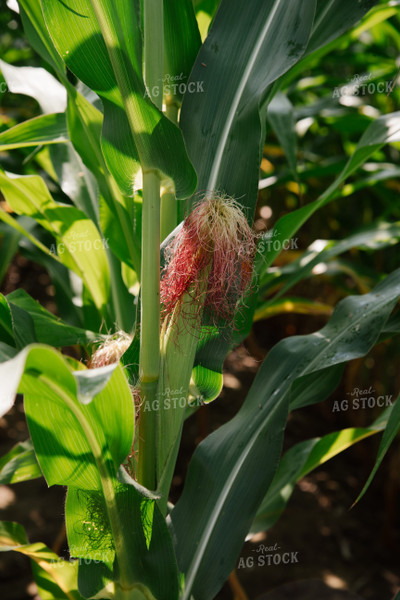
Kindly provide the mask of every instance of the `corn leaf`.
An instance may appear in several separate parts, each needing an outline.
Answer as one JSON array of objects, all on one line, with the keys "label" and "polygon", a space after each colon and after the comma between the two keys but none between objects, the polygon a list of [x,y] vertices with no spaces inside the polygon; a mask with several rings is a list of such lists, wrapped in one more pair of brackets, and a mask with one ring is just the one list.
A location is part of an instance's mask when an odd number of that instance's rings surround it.
[{"label": "corn leaf", "polygon": [[[25,411],[38,462],[49,485],[57,484],[64,485],[74,484],[85,489],[98,489],[99,483],[96,462],[81,424],[89,421],[98,445],[103,451],[103,459],[115,473],[130,451],[133,433],[133,406],[130,391],[122,370],[115,365],[92,371],[86,371],[88,379],[96,370],[96,376],[101,372],[104,390],[97,394],[95,402],[83,404],[77,398],[77,381],[73,373],[73,369],[59,353],[49,347],[34,345],[26,348],[11,360],[0,365],[0,374],[6,383],[2,388],[0,395],[1,414],[7,412],[11,406],[18,390],[25,394]],[[49,380],[54,381],[54,386],[49,385]],[[80,379],[85,376],[79,371]],[[109,372],[114,369],[111,379]],[[99,392],[98,383],[95,391]]]},{"label": "corn leaf", "polygon": [[[23,313],[27,313],[32,317],[36,340],[40,343],[47,344],[56,347],[70,346],[77,344],[85,344],[100,340],[102,336],[91,331],[72,326],[57,317],[45,309],[26,292],[20,288],[8,295],[6,299],[10,307],[13,323],[14,336],[21,335],[21,330],[24,326],[24,322],[22,317]],[[15,308],[21,309],[17,312]]]},{"label": "corn leaf", "polygon": [[18,443],[5,455],[0,458],[0,484],[10,484],[42,477],[42,473],[40,469],[36,458],[31,440]]},{"label": "corn leaf", "polygon": [[66,124],[65,114],[61,113],[53,113],[39,116],[19,124],[5,131],[0,134],[0,151],[4,151],[17,148],[27,147],[41,145],[65,143],[68,138],[68,134]]},{"label": "corn leaf", "polygon": [[195,173],[187,157],[181,133],[149,100],[142,76],[142,41],[135,2],[103,0],[93,3],[82,0],[72,0],[67,4],[50,0],[43,0],[43,13],[55,46],[67,65],[83,82],[100,96],[104,109],[104,120],[102,134],[102,148],[109,168],[124,193],[131,196],[135,177],[140,167],[147,170],[156,169],[173,179],[178,197],[186,197],[192,192],[196,181]]},{"label": "corn leaf", "polygon": [[268,106],[267,118],[279,141],[286,155],[290,169],[295,179],[298,179],[297,170],[297,160],[296,156],[297,146],[297,138],[295,129],[294,108],[287,96],[281,93],[277,93]]},{"label": "corn leaf", "polygon": [[164,0],[163,5],[164,13],[164,92],[167,103],[175,102],[179,105],[187,88],[187,82],[201,44],[201,40],[193,7],[191,0]]},{"label": "corn leaf", "polygon": [[400,396],[396,401],[391,412],[387,426],[385,429],[378,452],[378,455],[371,473],[367,481],[355,502],[356,503],[362,498],[370,485],[390,446],[400,429]]},{"label": "corn leaf", "polygon": [[202,192],[223,192],[240,199],[250,221],[253,217],[257,192],[258,172],[265,132],[265,119],[269,86],[299,60],[307,45],[313,22],[316,1],[299,2],[291,0],[257,1],[245,4],[239,0],[229,0],[221,3],[207,38],[198,55],[189,82],[201,82],[204,93],[188,94],[183,103],[180,122],[189,154],[198,174],[198,189]]},{"label": "corn leaf", "polygon": [[42,9],[40,0],[18,0],[19,9],[24,30],[30,43],[35,50],[55,71],[63,80],[66,80],[65,71],[65,66],[60,56],[54,46],[50,37],[43,18]]},{"label": "corn leaf", "polygon": [[114,179],[109,172],[101,150],[101,132],[103,121],[103,114],[83,96],[74,89],[69,88],[67,111],[67,120],[69,133],[72,144],[86,166],[95,175],[100,191],[99,205],[98,209],[101,229],[109,243],[112,250],[119,259],[131,267],[139,274],[140,270],[140,247],[139,242],[132,227],[133,217],[133,205],[132,198],[122,195]]},{"label": "corn leaf", "polygon": [[[369,294],[345,298],[339,303],[327,325],[316,333],[304,336],[296,336],[280,341],[269,353],[259,371],[242,408],[234,418],[211,435],[197,447],[190,465],[183,494],[171,514],[179,568],[184,572],[186,587],[182,599],[187,600],[191,593],[196,600],[204,600],[215,595],[233,568],[245,537],[277,469],[288,412],[292,385],[296,379],[334,366],[366,354],[374,345],[400,295],[400,269],[392,273]],[[190,540],[186,535],[190,527]]]},{"label": "corn leaf", "polygon": [[250,535],[269,529],[273,524],[277,522],[284,510],[292,494],[296,483],[306,475],[313,470],[360,441],[382,431],[384,424],[380,423],[378,427],[373,424],[368,428],[350,428],[328,434],[322,438],[314,438],[294,445],[283,457],[266,496],[258,510],[250,530]]},{"label": "corn leaf", "polygon": [[83,213],[74,207],[57,203],[53,199],[41,177],[35,176],[8,177],[4,172],[0,171],[0,188],[12,209],[18,214],[22,214],[31,217],[56,237],[58,244],[58,255],[63,264],[78,274],[82,279],[90,292],[96,307],[102,311],[107,303],[109,292],[109,270],[103,241],[98,230],[90,219]]}]

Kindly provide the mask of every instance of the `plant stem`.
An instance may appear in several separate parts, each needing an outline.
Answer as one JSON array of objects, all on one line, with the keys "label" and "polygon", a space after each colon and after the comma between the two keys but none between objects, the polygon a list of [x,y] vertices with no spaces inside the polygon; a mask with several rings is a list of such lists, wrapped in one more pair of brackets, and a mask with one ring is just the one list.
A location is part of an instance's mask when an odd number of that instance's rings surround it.
[{"label": "plant stem", "polygon": [[[160,301],[159,297],[160,275],[160,181],[156,171],[143,169],[142,257],[141,282],[141,341],[139,365],[139,373],[141,382],[142,402],[144,395],[149,402],[155,397],[159,372]],[[139,76],[126,60],[128,53],[124,52],[127,42],[124,38],[117,7],[105,0],[90,0],[94,12],[104,40],[122,98],[128,122],[135,142],[140,143],[141,138],[138,132],[146,130],[145,118],[141,111],[134,94],[131,94],[132,85],[131,76],[139,85]],[[164,41],[163,20],[163,0],[144,0],[144,63],[145,79],[150,97],[158,108],[162,110],[163,50]],[[148,487],[154,488],[155,480],[155,448],[149,446],[155,446],[155,421],[158,415],[146,411],[145,416],[141,415],[139,439],[138,476],[139,482]],[[123,51],[117,52],[120,47]]]},{"label": "plant stem", "polygon": [[154,173],[144,173],[143,186],[142,239],[142,274],[141,297],[141,340],[139,374],[141,381],[148,383],[158,380],[159,368],[160,305],[160,198],[159,194],[160,184],[158,176]]},{"label": "plant stem", "polygon": [[[139,374],[141,393],[141,408],[139,422],[138,480],[141,484],[150,489],[156,489],[156,425],[157,415],[153,408],[153,402],[156,398],[159,374],[160,346],[159,338],[160,334],[160,199],[159,195],[160,187],[159,179],[155,173],[145,173],[143,180],[142,244],[141,318]],[[149,405],[151,410],[145,410]]]},{"label": "plant stem", "polygon": [[141,381],[140,385],[141,397],[141,405],[139,421],[139,438],[138,455],[137,478],[138,482],[145,487],[151,490],[156,489],[157,485],[156,471],[157,467],[157,413],[153,401],[157,398],[158,381],[146,382]]},{"label": "plant stem", "polygon": [[[155,489],[157,484],[156,477],[157,438],[156,437],[157,411],[152,410],[153,401],[156,397],[158,384],[160,363],[160,181],[157,173],[143,171],[142,251],[141,323],[139,372],[142,402],[139,423],[138,481],[147,488]],[[144,63],[145,81],[151,99],[158,108],[162,110],[163,50],[164,39],[163,24],[163,0],[144,0]],[[152,409],[148,411],[144,410],[149,404]]]}]

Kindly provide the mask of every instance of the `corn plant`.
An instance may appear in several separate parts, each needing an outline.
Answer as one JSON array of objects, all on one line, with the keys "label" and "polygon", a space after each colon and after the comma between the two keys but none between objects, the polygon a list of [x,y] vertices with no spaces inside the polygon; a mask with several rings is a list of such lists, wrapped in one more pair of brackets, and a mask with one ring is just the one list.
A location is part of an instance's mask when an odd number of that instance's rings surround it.
[{"label": "corn plant", "polygon": [[[341,299],[325,326],[315,333],[283,339],[268,353],[238,414],[200,444],[194,453],[182,495],[174,507],[168,502],[184,421],[201,405],[217,399],[223,385],[222,366],[228,351],[245,338],[254,319],[265,318],[280,299],[268,295],[276,275],[270,268],[284,245],[315,212],[341,197],[344,183],[382,146],[400,141],[400,113],[392,112],[371,120],[347,162],[322,196],[281,217],[261,240],[252,229],[259,183],[259,171],[268,119],[285,148],[292,168],[294,153],[288,142],[293,111],[285,93],[297,74],[363,18],[377,2],[370,0],[272,0],[192,2],[188,0],[18,0],[19,9],[26,36],[49,70],[0,65],[10,90],[35,96],[43,113],[0,133],[0,151],[33,149],[37,174],[17,174],[0,170],[0,189],[8,207],[0,213],[13,252],[19,245],[52,275],[60,318],[56,317],[21,290],[0,298],[1,413],[12,407],[16,393],[22,393],[30,438],[2,459],[1,481],[5,484],[43,476],[48,484],[67,486],[65,521],[71,560],[61,559],[42,544],[29,544],[23,528],[15,523],[1,523],[0,547],[30,556],[41,595],[47,598],[108,598],[118,600],[208,600],[215,597],[234,567],[247,534],[267,530],[283,511],[289,496],[280,493],[321,463],[361,439],[385,430],[373,475],[400,426],[398,402],[368,428],[343,430],[320,439],[309,440],[280,457],[288,411],[324,401],[336,388],[346,361],[366,355],[378,342],[399,333],[398,314],[391,315],[400,295],[400,269],[386,275],[367,293]],[[397,222],[343,240],[280,271],[281,296],[318,264],[370,239],[372,235],[387,245],[400,240]],[[79,348],[81,361],[59,351],[65,345]]]}]

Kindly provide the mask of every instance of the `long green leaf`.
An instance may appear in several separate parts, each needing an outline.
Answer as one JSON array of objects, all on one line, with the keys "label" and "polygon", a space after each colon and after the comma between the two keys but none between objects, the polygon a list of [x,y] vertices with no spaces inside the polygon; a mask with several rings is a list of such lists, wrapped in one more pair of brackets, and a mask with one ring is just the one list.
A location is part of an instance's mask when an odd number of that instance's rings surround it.
[{"label": "long green leaf", "polygon": [[188,79],[201,44],[201,40],[193,7],[191,0],[164,0],[163,4],[164,12],[164,84],[165,88],[164,93],[167,103],[180,103],[185,92]]},{"label": "long green leaf", "polygon": [[[204,600],[215,595],[234,566],[243,541],[259,506],[268,489],[277,468],[288,411],[291,388],[294,381],[298,378],[364,355],[372,348],[400,295],[400,269],[389,276],[370,293],[359,297],[349,297],[339,303],[327,325],[321,330],[311,335],[291,337],[278,343],[269,353],[258,373],[242,408],[234,418],[198,446],[190,466],[183,494],[171,514],[179,567],[185,574],[186,588],[183,596],[185,600],[193,594],[196,600]],[[186,534],[191,531],[190,541]]]},{"label": "long green leaf", "polygon": [[[36,340],[40,343],[48,344],[55,347],[60,347],[78,344],[86,344],[91,342],[98,341],[102,338],[97,333],[72,326],[58,318],[43,307],[23,290],[19,289],[7,296],[7,301],[10,307],[13,320],[13,328],[15,336],[24,326],[21,311],[29,314],[33,320]],[[18,312],[13,311],[14,306],[22,310]]]},{"label": "long green leaf", "polygon": [[21,18],[25,33],[31,45],[38,53],[56,72],[64,81],[67,81],[65,73],[65,66],[60,56],[57,52],[51,39],[43,18],[42,9],[40,0],[18,0]]},{"label": "long green leaf", "polygon": [[[28,361],[20,389],[25,395],[25,409],[28,424],[38,461],[49,485],[57,484],[70,485],[88,490],[98,490],[100,485],[96,462],[96,458],[93,454],[84,428],[79,425],[88,422],[93,430],[102,453],[102,460],[106,463],[110,463],[110,469],[115,473],[130,451],[133,433],[133,407],[130,392],[121,370],[117,368],[104,390],[96,395],[96,400],[83,406],[76,398],[76,384],[73,376],[64,366],[64,374],[60,373],[62,364],[60,360],[58,365],[51,370],[47,368],[45,372],[46,382],[48,377],[57,382],[56,387],[61,387],[58,382],[62,381],[62,387],[70,397],[75,407],[68,406],[48,384],[43,382],[44,378],[28,374],[32,368]],[[49,351],[42,350],[42,355],[51,356]],[[30,355],[27,360],[33,361]]]},{"label": "long green leaf", "polygon": [[[222,192],[238,198],[250,222],[253,218],[257,196],[257,186],[262,149],[264,143],[266,114],[271,84],[299,60],[307,45],[312,25],[316,2],[257,0],[244,5],[240,0],[226,0],[221,3],[207,39],[197,57],[190,79],[196,86],[199,81],[206,93],[186,94],[183,102],[180,122],[189,154],[198,174],[198,189],[200,193]],[[217,335],[213,332],[203,337],[197,353],[194,377],[199,389],[204,388],[206,399],[214,399],[221,389],[222,363],[230,347],[231,332],[228,328]],[[184,208],[181,204],[179,217],[183,217]]]},{"label": "long green leaf", "polygon": [[364,495],[370,485],[390,446],[400,429],[400,396],[396,401],[391,412],[388,423],[384,432],[378,452],[378,455],[371,473],[365,485],[357,498],[356,502],[358,502]]},{"label": "long green leaf", "polygon": [[280,0],[257,0],[244,4],[239,0],[226,0],[221,3],[207,39],[199,52],[189,82],[201,82],[204,93],[186,94],[183,104],[180,122],[189,154],[198,174],[198,188],[200,192],[213,193],[224,192],[239,199],[251,221],[254,214],[261,150],[264,141],[267,92],[271,84],[299,60],[307,45],[313,22],[316,1]]},{"label": "long green leaf", "polygon": [[21,0],[19,3],[25,32],[31,44],[42,57],[53,66],[68,92],[67,118],[69,137],[85,164],[95,175],[101,192],[100,203],[100,213],[101,225],[105,238],[109,239],[110,247],[119,259],[125,262],[140,275],[140,251],[139,244],[132,230],[133,211],[131,199],[122,196],[113,178],[108,171],[100,146],[100,141],[103,116],[99,110],[71,85],[64,75],[64,64],[53,43],[43,17],[40,0]]},{"label": "long green leaf", "polygon": [[307,54],[309,54],[333,40],[349,29],[363,17],[377,2],[377,0],[359,0],[356,2],[349,2],[346,0],[318,0],[316,15],[311,38],[307,50]]},{"label": "long green leaf", "polygon": [[297,297],[284,297],[286,298],[269,301],[267,306],[263,305],[257,308],[254,314],[254,320],[256,321],[274,316],[283,313],[293,313],[315,315],[330,315],[332,311],[332,307],[327,304],[312,301],[305,298]]},{"label": "long green leaf", "polygon": [[[171,539],[164,519],[152,499],[143,496],[127,475],[118,482],[117,475],[121,470],[120,466],[131,450],[134,424],[134,409],[131,392],[121,367],[113,365],[99,369],[73,371],[73,366],[54,350],[44,346],[35,345],[27,348],[12,360],[0,366],[0,376],[7,372],[11,373],[7,387],[0,392],[0,400],[6,407],[18,388],[25,395],[25,411],[37,458],[48,484],[69,485],[71,501],[67,502],[68,528],[72,521],[73,532],[69,531],[72,555],[99,560],[109,570],[116,585],[142,592],[146,598],[149,591],[160,600],[178,600],[178,577]],[[104,571],[96,574],[88,564],[90,573],[87,578],[82,574],[82,590],[92,585],[100,592]],[[94,554],[96,549],[93,540],[99,535],[92,525],[104,529],[100,534],[103,544],[100,556]]]},{"label": "long green leaf", "polygon": [[324,369],[307,374],[298,378],[292,385],[290,401],[290,410],[294,410],[323,401],[330,396],[340,383],[343,374],[344,364],[336,364]]},{"label": "long green leaf", "polygon": [[372,7],[378,3],[378,0],[360,0],[349,2],[346,0],[318,0],[316,14],[313,26],[312,35],[303,59],[298,63],[287,73],[279,84],[286,86],[295,78],[306,71],[310,66],[315,61],[316,57],[320,58],[340,44],[342,34],[352,28]]},{"label": "long green leaf", "polygon": [[46,114],[23,122],[5,131],[0,134],[0,151],[4,151],[12,149],[32,146],[63,143],[67,142],[68,136],[65,114],[61,113],[55,113],[51,114]]},{"label": "long green leaf", "polygon": [[57,203],[52,198],[42,178],[38,176],[9,177],[0,171],[0,187],[8,203],[16,213],[30,216],[55,236],[58,242],[58,255],[63,264],[74,271],[81,277],[91,294],[96,307],[101,310],[107,304],[109,292],[109,272],[104,243],[99,232],[91,220],[83,213],[74,207]]},{"label": "long green leaf", "polygon": [[69,88],[67,111],[68,128],[71,141],[84,163],[92,172],[95,176],[100,189],[100,200],[99,207],[101,228],[112,249],[116,256],[140,274],[140,245],[132,225],[133,221],[133,203],[131,198],[122,195],[114,179],[109,172],[102,153],[100,141],[103,118],[101,112],[82,95],[73,88]]},{"label": "long green leaf", "polygon": [[[28,422],[38,461],[49,485],[58,484],[65,485],[73,483],[87,489],[98,489],[98,477],[93,456],[82,427],[88,421],[94,429],[94,433],[98,444],[104,451],[104,460],[109,461],[116,473],[119,467],[130,451],[133,433],[133,406],[131,394],[122,369],[114,365],[95,370],[77,371],[75,378],[73,369],[59,353],[47,346],[33,345],[27,347],[11,360],[0,365],[0,376],[5,382],[0,393],[1,415],[8,411],[18,390],[26,393],[25,406]],[[96,375],[96,401],[87,404],[87,386],[84,393],[85,405],[77,399],[77,380],[87,378],[89,380]],[[100,392],[99,375],[105,388]],[[54,382],[53,388],[48,384],[49,380]],[[62,398],[68,398],[68,403]]]},{"label": "long green leaf", "polygon": [[43,0],[43,13],[54,43],[69,68],[87,85],[101,97],[104,108],[104,120],[102,136],[102,148],[110,170],[124,193],[132,195],[135,176],[141,166],[145,171],[157,169],[175,181],[177,197],[186,197],[192,192],[195,185],[195,173],[187,157],[181,134],[177,128],[154,106],[147,96],[142,74],[142,42],[135,2],[100,0],[92,4],[83,0],[71,0],[68,5],[50,0]]},{"label": "long green leaf", "polygon": [[314,438],[294,445],[283,457],[266,496],[258,510],[250,530],[250,535],[269,529],[279,518],[283,512],[290,498],[296,483],[307,474],[340,453],[362,440],[381,431],[385,425],[374,426],[374,424],[367,428],[350,428],[328,434],[322,438]]}]

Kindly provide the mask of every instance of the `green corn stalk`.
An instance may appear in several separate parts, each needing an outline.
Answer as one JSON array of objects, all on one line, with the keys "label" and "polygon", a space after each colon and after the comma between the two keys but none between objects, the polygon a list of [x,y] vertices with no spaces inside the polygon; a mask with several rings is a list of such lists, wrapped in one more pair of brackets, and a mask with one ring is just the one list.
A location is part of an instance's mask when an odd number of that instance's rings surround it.
[{"label": "green corn stalk", "polygon": [[[160,181],[158,173],[143,171],[142,258],[141,315],[140,352],[139,374],[141,396],[142,402],[151,401],[156,397],[159,375],[160,349],[159,343],[160,325]],[[154,87],[160,87],[163,75],[163,0],[149,0],[144,3],[144,61],[145,81],[150,94]],[[156,458],[155,435],[157,414],[152,411],[146,413],[141,410],[140,421],[138,480],[141,484],[150,489],[156,489]],[[162,110],[162,93],[151,99]]]}]

